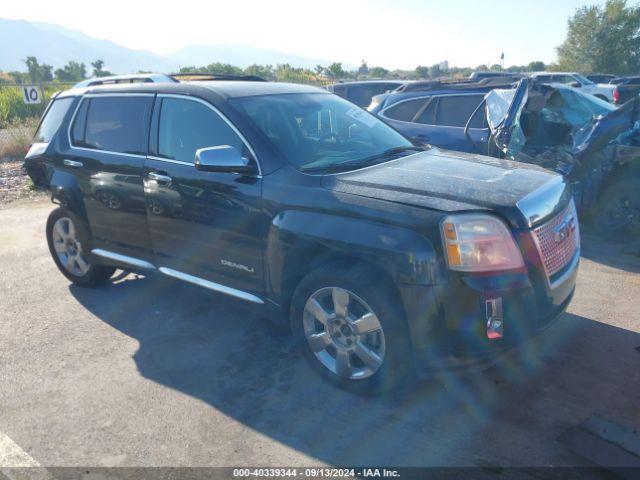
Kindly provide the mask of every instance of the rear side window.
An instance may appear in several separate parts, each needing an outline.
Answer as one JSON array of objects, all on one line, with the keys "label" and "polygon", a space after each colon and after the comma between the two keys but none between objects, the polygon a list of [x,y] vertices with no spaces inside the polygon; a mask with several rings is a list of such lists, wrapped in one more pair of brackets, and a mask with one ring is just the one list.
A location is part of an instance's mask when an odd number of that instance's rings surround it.
[{"label": "rear side window", "polygon": [[196,150],[203,148],[225,145],[236,147],[244,156],[249,157],[249,152],[241,138],[234,131],[214,110],[199,102],[191,100],[174,98],[164,98],[161,105],[159,127],[158,153],[160,157],[191,163],[194,163]]},{"label": "rear side window", "polygon": [[463,96],[444,96],[440,98],[438,103],[437,124],[445,126],[461,127],[465,127],[471,116],[482,100],[484,98],[480,95],[467,95]]},{"label": "rear side window", "polygon": [[147,135],[152,103],[152,96],[118,96],[110,97],[85,99],[78,112],[72,128],[72,139],[74,146],[112,152],[142,155],[146,154]]},{"label": "rear side window", "polygon": [[411,122],[420,109],[424,104],[427,99],[421,98],[401,102],[385,110],[383,115],[388,118],[407,122]]},{"label": "rear side window", "polygon": [[63,99],[54,100],[47,110],[45,115],[41,122],[34,138],[34,142],[39,143],[49,143],[59,128],[74,99],[73,97],[61,98]]}]

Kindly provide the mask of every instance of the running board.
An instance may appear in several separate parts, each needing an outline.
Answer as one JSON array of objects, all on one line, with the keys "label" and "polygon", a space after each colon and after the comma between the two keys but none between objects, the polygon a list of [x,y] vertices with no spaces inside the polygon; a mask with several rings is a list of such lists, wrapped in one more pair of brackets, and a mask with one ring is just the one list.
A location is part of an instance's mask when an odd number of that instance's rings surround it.
[{"label": "running board", "polygon": [[126,265],[145,270],[154,270],[156,269],[154,265],[150,263],[143,260],[128,256],[101,249],[94,249],[90,252],[97,256],[116,262],[117,264],[121,264]]},{"label": "running board", "polygon": [[[256,304],[264,304],[263,300],[255,295],[220,284],[165,267],[161,267],[156,269],[165,275],[172,278],[184,281],[214,291]],[[146,261],[132,257],[101,249],[94,249],[90,252],[95,255],[112,261],[119,265],[124,265],[134,267],[138,269],[153,271],[157,268],[152,264]]]},{"label": "running board", "polygon": [[213,282],[194,276],[181,272],[164,267],[160,267],[159,271],[164,274],[171,277],[209,289],[221,293],[241,299],[250,302],[258,304],[264,304],[263,300],[256,296],[246,292]]}]

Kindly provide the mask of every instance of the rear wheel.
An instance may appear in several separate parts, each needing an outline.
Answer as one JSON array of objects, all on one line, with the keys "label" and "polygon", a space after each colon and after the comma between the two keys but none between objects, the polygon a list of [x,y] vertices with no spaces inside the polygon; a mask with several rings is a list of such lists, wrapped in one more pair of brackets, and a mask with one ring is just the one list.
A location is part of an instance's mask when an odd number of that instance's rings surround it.
[{"label": "rear wheel", "polygon": [[342,273],[326,268],[306,276],[294,293],[291,315],[292,328],[298,338],[305,356],[311,364],[322,376],[338,386],[354,390],[382,392],[396,391],[412,373],[412,361],[408,331],[398,300],[387,283],[379,281],[380,277],[359,269]]},{"label": "rear wheel", "polygon": [[49,249],[54,261],[62,273],[74,283],[83,286],[93,286],[105,283],[113,274],[116,268],[93,264],[88,251],[90,237],[83,221],[70,211],[64,208],[58,208],[49,215],[46,228],[46,233]]},{"label": "rear wheel", "polygon": [[592,211],[591,219],[594,227],[600,235],[626,243],[636,241],[640,236],[640,196],[638,192],[640,188],[640,178],[631,178],[618,181],[608,186],[598,200],[596,205]]}]

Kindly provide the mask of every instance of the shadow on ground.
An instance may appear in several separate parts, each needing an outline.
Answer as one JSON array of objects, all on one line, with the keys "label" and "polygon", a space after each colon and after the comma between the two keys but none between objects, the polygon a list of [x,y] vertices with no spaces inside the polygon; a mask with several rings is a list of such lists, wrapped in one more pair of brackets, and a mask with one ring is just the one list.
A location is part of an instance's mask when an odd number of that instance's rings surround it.
[{"label": "shadow on ground", "polygon": [[294,350],[289,340],[242,303],[163,278],[128,275],[98,290],[69,287],[75,298],[101,320],[140,342],[134,360],[143,377],[204,401],[233,418],[273,439],[329,464],[372,465],[538,465],[553,461],[573,465],[582,463],[555,440],[560,434],[596,412],[606,414],[614,420],[631,421],[624,412],[635,412],[640,394],[639,353],[640,334],[568,313],[527,348],[484,373],[471,375],[445,375],[415,384],[407,393],[376,399],[343,392],[323,382]]}]

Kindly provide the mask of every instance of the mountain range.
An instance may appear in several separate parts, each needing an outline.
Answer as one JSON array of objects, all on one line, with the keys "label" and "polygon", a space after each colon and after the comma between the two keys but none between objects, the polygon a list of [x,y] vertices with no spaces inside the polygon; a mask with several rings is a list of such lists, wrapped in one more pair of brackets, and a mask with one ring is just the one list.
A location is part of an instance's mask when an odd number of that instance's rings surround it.
[{"label": "mountain range", "polygon": [[273,65],[287,63],[293,66],[311,68],[318,64],[327,65],[328,61],[266,49],[261,49],[240,45],[193,45],[187,46],[173,54],[164,56],[147,51],[130,49],[108,40],[97,39],[83,33],[48,23],[4,19],[0,18],[0,58],[0,71],[25,70],[24,59],[28,56],[35,56],[41,64],[46,63],[58,68],[72,60],[85,63],[89,72],[91,62],[99,58],[105,62],[104,68],[115,73],[128,73],[140,71],[173,72],[184,66],[203,66],[216,62],[233,64],[243,68],[253,64],[269,64]]}]

